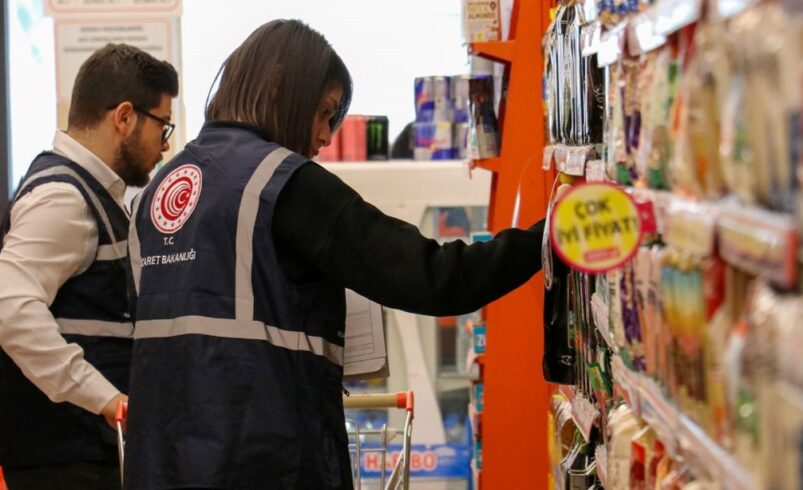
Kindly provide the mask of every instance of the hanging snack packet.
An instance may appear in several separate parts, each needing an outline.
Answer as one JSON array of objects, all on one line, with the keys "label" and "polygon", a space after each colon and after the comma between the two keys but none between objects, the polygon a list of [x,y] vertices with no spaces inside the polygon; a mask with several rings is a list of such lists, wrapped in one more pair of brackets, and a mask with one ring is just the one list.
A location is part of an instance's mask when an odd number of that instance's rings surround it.
[{"label": "hanging snack packet", "polygon": [[469,157],[473,159],[491,158],[499,155],[500,147],[500,136],[497,118],[494,108],[493,80],[490,76],[472,78],[469,82],[469,92],[471,115],[469,127]]}]

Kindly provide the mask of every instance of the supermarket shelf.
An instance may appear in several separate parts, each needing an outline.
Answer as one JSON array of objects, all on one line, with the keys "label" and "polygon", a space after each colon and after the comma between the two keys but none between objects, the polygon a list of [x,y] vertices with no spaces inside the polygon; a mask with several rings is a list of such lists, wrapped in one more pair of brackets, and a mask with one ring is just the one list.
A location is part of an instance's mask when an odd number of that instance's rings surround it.
[{"label": "supermarket shelf", "polygon": [[512,62],[514,55],[515,45],[515,41],[511,40],[506,41],[496,41],[476,42],[470,44],[470,49],[473,54],[482,56],[500,62]]},{"label": "supermarket shelf", "polygon": [[753,476],[728,453],[707,435],[702,428],[683,413],[663,395],[655,383],[642,374],[630,371],[617,355],[613,362],[615,378],[630,395],[629,405],[633,411],[655,430],[656,434],[663,439],[666,447],[670,454],[683,456],[698,476],[715,478],[725,490],[747,490],[755,488]]},{"label": "supermarket shelf", "polygon": [[332,161],[316,162],[328,169],[337,169],[343,166],[350,167],[354,166],[381,167],[383,166],[388,168],[403,169],[409,166],[415,166],[436,168],[443,167],[457,167],[464,166],[468,161],[463,159],[439,160],[423,160],[401,159],[391,159],[389,160],[357,161]]},{"label": "supermarket shelf", "polygon": [[714,472],[717,479],[722,482],[724,488],[731,490],[748,490],[756,487],[753,483],[753,478],[735,459],[705,434],[703,430],[682,413],[679,417],[679,433],[681,452],[692,457],[687,457],[690,463],[700,473]]},{"label": "supermarket shelf", "polygon": [[[656,4],[639,14],[633,15],[622,21],[597,39],[587,48],[589,52],[598,53],[600,66],[607,66],[618,60],[626,53],[625,44],[627,44],[627,52],[632,56],[637,56],[664,45],[669,35],[699,20],[702,15],[702,1],[692,2],[688,0],[659,0]],[[748,7],[752,2],[748,0],[712,0],[709,9],[709,17],[720,19],[734,15]]]},{"label": "supermarket shelf", "polygon": [[730,264],[746,272],[763,278],[782,288],[793,288],[798,284],[800,273],[800,237],[797,222],[792,214],[743,204],[731,196],[714,200],[698,200],[664,191],[640,188],[627,188],[636,200],[652,202],[658,231],[668,245],[702,256],[709,255],[716,246],[722,258]]},{"label": "supermarket shelf", "polygon": [[379,162],[335,162],[323,164],[326,169],[332,172],[353,188],[368,202],[376,206],[385,213],[419,226],[421,218],[427,207],[444,207],[487,206],[490,198],[491,174],[486,172],[469,172],[468,162],[464,160],[430,161],[391,160]]},{"label": "supermarket shelf", "polygon": [[568,175],[577,176],[584,176],[587,168],[586,165],[588,161],[594,157],[597,153],[596,147],[593,145],[574,146],[561,144],[547,145],[544,149],[543,163],[544,162],[543,168],[547,171],[553,160],[556,169],[560,172]]}]

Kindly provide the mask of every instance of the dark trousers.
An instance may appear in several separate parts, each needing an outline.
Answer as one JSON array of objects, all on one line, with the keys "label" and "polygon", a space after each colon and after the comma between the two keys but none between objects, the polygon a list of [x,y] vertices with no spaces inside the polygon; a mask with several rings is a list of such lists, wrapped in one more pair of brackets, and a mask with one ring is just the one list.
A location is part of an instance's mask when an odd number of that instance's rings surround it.
[{"label": "dark trousers", "polygon": [[3,472],[8,490],[120,490],[120,475],[118,466],[105,463],[82,462],[38,467],[9,469],[4,467]]}]

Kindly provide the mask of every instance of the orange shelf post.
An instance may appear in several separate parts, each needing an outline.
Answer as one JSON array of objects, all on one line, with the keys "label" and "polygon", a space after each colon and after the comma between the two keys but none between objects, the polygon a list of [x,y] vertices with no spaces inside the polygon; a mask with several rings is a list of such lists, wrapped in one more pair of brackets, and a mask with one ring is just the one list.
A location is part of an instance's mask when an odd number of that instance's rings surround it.
[{"label": "orange shelf post", "polygon": [[[539,274],[522,287],[488,306],[486,310],[487,334],[485,373],[482,490],[530,488],[547,489],[550,469],[547,445],[547,412],[549,408],[549,387],[540,371],[543,346],[543,276]],[[501,115],[502,140],[500,157],[476,162],[477,166],[493,171],[489,221],[489,228],[495,233],[512,225],[525,229],[545,216],[549,192],[554,174],[544,173],[541,167],[545,134],[541,94],[543,58],[541,40],[549,23],[549,10],[553,2],[538,0],[516,0],[511,23],[511,41],[472,44],[472,51],[494,60],[508,61],[507,72],[509,79],[508,93]],[[512,223],[514,208],[519,193],[519,223]]]}]

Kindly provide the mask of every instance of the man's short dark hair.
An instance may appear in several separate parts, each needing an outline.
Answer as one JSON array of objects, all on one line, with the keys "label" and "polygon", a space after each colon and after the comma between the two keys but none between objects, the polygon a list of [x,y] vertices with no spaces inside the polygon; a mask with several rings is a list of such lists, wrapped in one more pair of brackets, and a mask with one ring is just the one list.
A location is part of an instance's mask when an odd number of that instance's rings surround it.
[{"label": "man's short dark hair", "polygon": [[174,97],[178,95],[179,84],[176,70],[170,63],[158,60],[149,54],[135,47],[123,44],[108,44],[92,54],[81,66],[74,84],[68,120],[68,127],[76,129],[84,129],[96,126],[103,118],[108,110],[128,100],[136,107],[148,110],[158,106],[164,93]]}]

